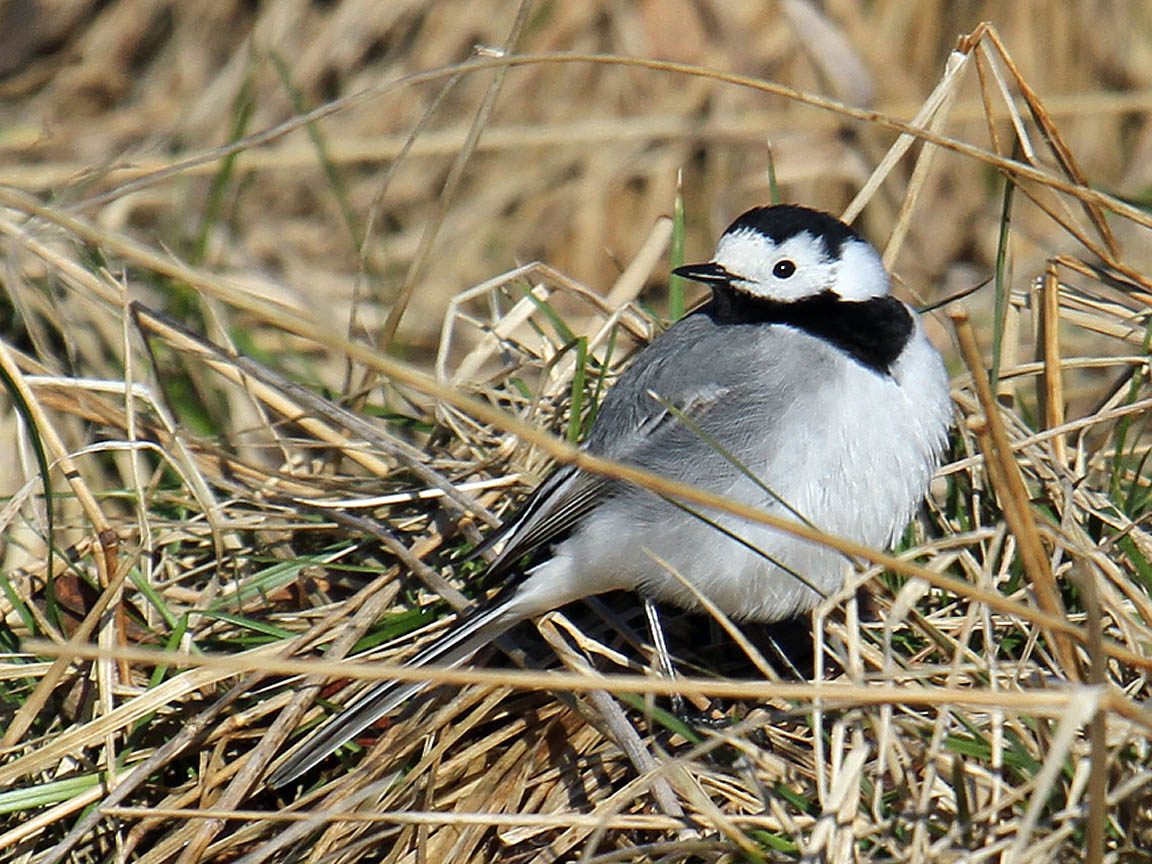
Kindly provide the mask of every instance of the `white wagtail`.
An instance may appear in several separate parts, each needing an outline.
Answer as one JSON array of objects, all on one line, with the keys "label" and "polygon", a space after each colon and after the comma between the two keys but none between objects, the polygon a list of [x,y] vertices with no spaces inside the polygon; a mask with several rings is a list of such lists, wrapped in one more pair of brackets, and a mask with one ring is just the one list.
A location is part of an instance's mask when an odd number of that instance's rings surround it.
[{"label": "white wagtail", "polygon": [[[829,214],[793,204],[751,209],[724,231],[711,262],[677,268],[675,274],[710,286],[712,299],[651,341],[607,393],[583,448],[592,454],[624,462],[871,546],[887,546],[899,538],[921,501],[945,445],[951,415],[948,377],[912,308],[890,296],[889,278],[876,251],[850,228]],[[511,584],[411,661],[411,665],[458,665],[517,623],[588,596],[625,588],[690,609],[700,605],[683,580],[735,620],[776,621],[806,610],[842,587],[851,564],[836,550],[725,513],[688,507],[643,488],[568,466],[557,469],[484,546],[500,547],[488,570]],[[424,684],[380,681],[293,751],[268,780],[275,787],[291,781],[418,691]],[[546,548],[549,554],[527,570],[516,567],[528,554]]]}]

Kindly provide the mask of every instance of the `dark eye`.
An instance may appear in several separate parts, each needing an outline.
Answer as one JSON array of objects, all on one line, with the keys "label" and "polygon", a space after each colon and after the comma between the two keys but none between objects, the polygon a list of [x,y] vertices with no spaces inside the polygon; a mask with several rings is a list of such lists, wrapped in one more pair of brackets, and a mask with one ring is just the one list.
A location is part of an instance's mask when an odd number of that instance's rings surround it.
[{"label": "dark eye", "polygon": [[796,265],[792,260],[784,259],[775,264],[773,270],[773,275],[777,278],[782,279],[786,279],[792,276],[796,270]]}]

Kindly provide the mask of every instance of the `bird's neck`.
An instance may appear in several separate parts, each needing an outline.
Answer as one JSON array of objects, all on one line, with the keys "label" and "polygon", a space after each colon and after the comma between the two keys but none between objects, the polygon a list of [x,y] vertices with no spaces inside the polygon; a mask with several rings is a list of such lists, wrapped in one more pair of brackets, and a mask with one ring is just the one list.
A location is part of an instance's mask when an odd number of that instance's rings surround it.
[{"label": "bird's neck", "polygon": [[712,301],[699,311],[720,325],[749,324],[779,324],[793,327],[825,341],[847,354],[859,363],[885,376],[890,375],[892,367],[916,331],[912,314],[906,305],[889,295],[859,301],[846,300],[829,291],[793,301],[781,301],[752,296],[726,285],[714,286]]}]

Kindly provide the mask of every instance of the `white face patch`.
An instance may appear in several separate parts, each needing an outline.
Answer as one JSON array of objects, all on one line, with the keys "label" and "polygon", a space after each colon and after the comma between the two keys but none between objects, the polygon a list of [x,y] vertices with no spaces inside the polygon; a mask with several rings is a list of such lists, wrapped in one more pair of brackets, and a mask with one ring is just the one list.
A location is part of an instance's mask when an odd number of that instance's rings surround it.
[{"label": "white face patch", "polygon": [[842,246],[838,274],[834,291],[843,298],[850,300],[865,300],[870,298],[889,295],[890,291],[890,280],[879,255],[871,245],[863,241],[848,242]]},{"label": "white face patch", "polygon": [[805,230],[778,245],[760,232],[746,228],[725,235],[719,240],[714,261],[732,275],[731,284],[737,290],[756,297],[788,302],[830,291],[845,299],[859,300],[888,295],[889,281],[881,260],[873,248],[864,241],[850,240],[842,244],[839,258],[828,257],[823,242]]}]

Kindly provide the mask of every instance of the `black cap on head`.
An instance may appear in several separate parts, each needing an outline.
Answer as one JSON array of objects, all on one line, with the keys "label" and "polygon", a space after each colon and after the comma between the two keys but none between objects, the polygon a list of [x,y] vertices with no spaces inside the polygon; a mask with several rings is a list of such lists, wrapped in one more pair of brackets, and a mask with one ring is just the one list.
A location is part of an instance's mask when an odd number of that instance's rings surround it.
[{"label": "black cap on head", "polygon": [[831,214],[798,205],[784,204],[754,208],[741,215],[725,230],[726,235],[743,229],[757,231],[770,239],[777,245],[798,234],[806,232],[823,242],[827,255],[832,258],[838,257],[845,242],[862,239],[854,230]]}]

